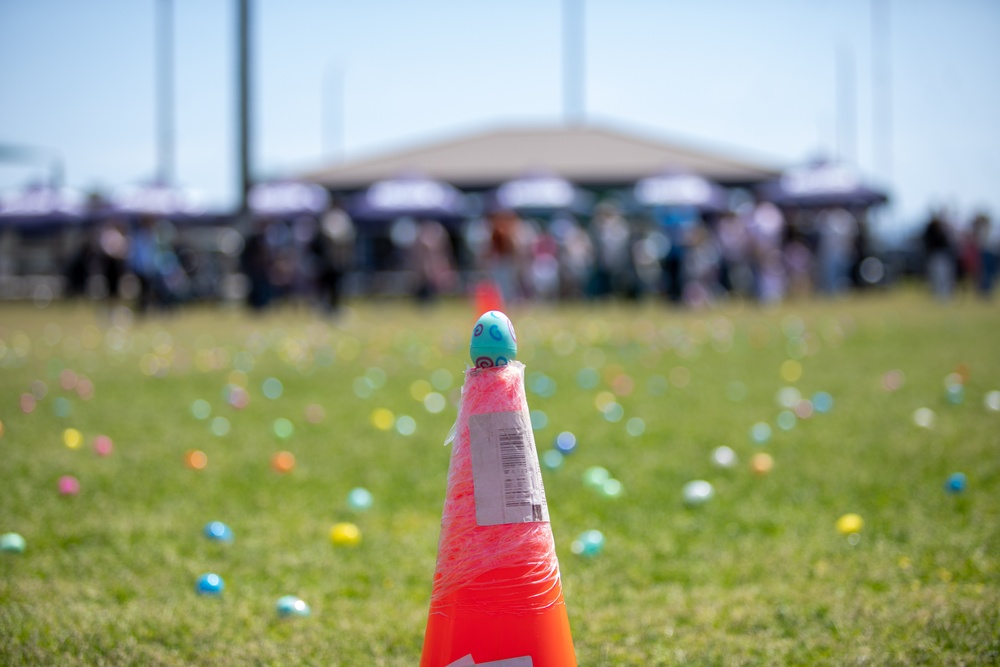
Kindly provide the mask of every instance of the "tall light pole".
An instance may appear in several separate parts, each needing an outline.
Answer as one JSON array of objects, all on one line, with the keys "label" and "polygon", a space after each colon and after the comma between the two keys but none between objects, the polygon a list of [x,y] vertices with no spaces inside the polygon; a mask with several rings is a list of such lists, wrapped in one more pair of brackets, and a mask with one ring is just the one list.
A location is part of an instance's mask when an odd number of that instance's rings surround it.
[{"label": "tall light pole", "polygon": [[157,48],[156,59],[157,103],[157,159],[156,182],[164,186],[172,186],[174,179],[174,97],[173,74],[173,15],[172,0],[158,0],[156,22]]},{"label": "tall light pole", "polygon": [[581,124],[585,119],[585,39],[584,0],[563,0],[563,105],[564,119],[567,124]]},{"label": "tall light pole", "polygon": [[249,231],[250,221],[249,195],[252,184],[251,176],[250,87],[250,13],[249,0],[238,0],[238,97],[239,101],[238,122],[238,152],[240,188],[239,193],[239,204],[237,224],[243,231]]}]

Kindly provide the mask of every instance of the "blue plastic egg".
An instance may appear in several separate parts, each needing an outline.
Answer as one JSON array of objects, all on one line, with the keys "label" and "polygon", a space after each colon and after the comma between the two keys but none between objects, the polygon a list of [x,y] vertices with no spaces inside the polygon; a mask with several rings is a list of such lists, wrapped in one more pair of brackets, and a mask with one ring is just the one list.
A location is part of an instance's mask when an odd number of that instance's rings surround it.
[{"label": "blue plastic egg", "polygon": [[219,575],[212,573],[208,573],[199,578],[196,585],[196,589],[199,594],[206,595],[220,595],[224,588],[224,583],[222,579]]},{"label": "blue plastic egg", "polygon": [[832,410],[834,401],[832,396],[827,392],[821,391],[814,394],[812,398],[812,403],[816,412],[823,413],[827,413]]},{"label": "blue plastic egg", "polygon": [[478,368],[487,368],[506,365],[517,358],[517,340],[512,323],[506,315],[499,311],[489,311],[481,316],[474,327],[470,343],[470,356],[474,366]]},{"label": "blue plastic egg", "polygon": [[566,431],[562,431],[555,439],[555,448],[564,454],[571,454],[576,450],[577,444],[577,438],[572,432]]},{"label": "blue plastic egg", "polygon": [[217,521],[213,521],[205,525],[204,530],[204,535],[210,539],[218,541],[228,542],[232,542],[234,538],[233,531],[224,523]]},{"label": "blue plastic egg", "polygon": [[945,485],[946,491],[953,494],[958,494],[965,491],[967,484],[967,480],[966,475],[960,472],[956,472],[949,476]]}]

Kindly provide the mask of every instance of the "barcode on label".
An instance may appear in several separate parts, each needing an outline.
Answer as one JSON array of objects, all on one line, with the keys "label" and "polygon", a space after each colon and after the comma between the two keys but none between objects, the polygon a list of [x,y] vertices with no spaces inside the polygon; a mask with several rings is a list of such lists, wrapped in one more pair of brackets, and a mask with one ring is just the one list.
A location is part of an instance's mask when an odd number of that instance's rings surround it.
[{"label": "barcode on label", "polygon": [[506,412],[470,416],[470,445],[472,457],[477,519],[478,525],[548,521],[548,514],[541,474],[528,415],[522,412]]}]

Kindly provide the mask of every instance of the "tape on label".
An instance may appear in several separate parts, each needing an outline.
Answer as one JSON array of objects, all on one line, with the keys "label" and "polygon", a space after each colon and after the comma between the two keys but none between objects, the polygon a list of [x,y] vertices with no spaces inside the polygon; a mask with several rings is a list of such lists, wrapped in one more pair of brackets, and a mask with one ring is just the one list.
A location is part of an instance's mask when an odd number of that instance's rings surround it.
[{"label": "tape on label", "polygon": [[521,411],[506,412],[472,415],[469,420],[471,453],[477,523],[482,526],[505,524],[550,521],[529,415]]}]

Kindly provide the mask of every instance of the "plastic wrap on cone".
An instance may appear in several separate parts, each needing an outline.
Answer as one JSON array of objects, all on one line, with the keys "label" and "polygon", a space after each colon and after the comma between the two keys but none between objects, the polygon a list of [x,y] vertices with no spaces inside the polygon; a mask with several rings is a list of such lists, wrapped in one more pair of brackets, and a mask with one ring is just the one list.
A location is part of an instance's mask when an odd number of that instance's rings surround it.
[{"label": "plastic wrap on cone", "polygon": [[[576,667],[576,661],[550,524],[547,519],[538,461],[532,438],[524,387],[524,365],[515,361],[503,367],[467,370],[451,455],[434,584],[420,667],[445,667],[470,655],[476,664],[530,656],[533,667]],[[484,419],[478,415],[501,415],[496,419],[510,419],[522,426],[506,430],[523,434],[529,445],[520,451],[526,456],[514,462],[523,466],[527,477],[536,477],[542,506],[538,508],[537,497],[519,504],[527,505],[522,520],[485,526],[477,515],[477,491],[474,481],[475,455],[470,435]]]}]

